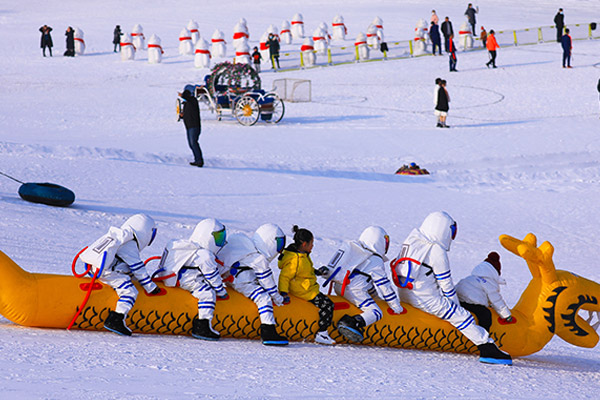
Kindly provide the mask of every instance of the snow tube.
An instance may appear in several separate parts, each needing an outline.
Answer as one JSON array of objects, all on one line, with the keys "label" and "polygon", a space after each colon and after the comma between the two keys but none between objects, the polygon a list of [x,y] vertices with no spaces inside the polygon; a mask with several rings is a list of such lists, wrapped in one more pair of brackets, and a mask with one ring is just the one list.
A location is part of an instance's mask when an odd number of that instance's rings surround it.
[{"label": "snow tube", "polygon": [[18,192],[21,198],[28,201],[36,203],[40,203],[53,206],[60,206],[62,207],[67,206],[73,203],[75,199],[75,194],[70,190],[62,186],[50,183],[25,183],[20,186]]},{"label": "snow tube", "polygon": [[[500,240],[503,246],[526,260],[533,277],[518,303],[511,311],[516,322],[505,325],[494,311],[490,333],[500,348],[515,357],[534,353],[542,349],[555,334],[573,345],[584,347],[595,347],[599,338],[593,327],[577,313],[581,309],[599,313],[600,285],[566,271],[557,271],[552,263],[552,246],[546,242],[537,248],[534,235],[530,234],[522,241],[503,235]],[[23,270],[6,255],[0,251],[0,314],[22,326],[67,329],[90,286],[91,279],[61,275],[30,273]],[[466,353],[477,353],[477,347],[447,322],[405,304],[406,313],[396,315],[382,302],[377,302],[385,314],[381,320],[365,329],[365,337],[361,344],[391,347]],[[183,289],[169,287],[163,296],[149,296],[138,286],[139,296],[127,319],[127,324],[135,333],[190,335],[193,320],[197,315],[197,300]],[[217,302],[213,323],[223,337],[258,339],[260,322],[255,304],[229,287],[230,299]],[[318,329],[318,310],[314,305],[293,296],[290,304],[275,309],[279,332],[293,341],[312,340]],[[73,325],[73,329],[92,330],[103,330],[103,322],[117,301],[117,295],[112,288],[97,281],[93,285],[89,299]],[[341,297],[331,296],[335,304],[334,325],[330,330],[331,336],[339,343],[349,343],[335,328],[343,314],[355,314],[360,311]]]}]

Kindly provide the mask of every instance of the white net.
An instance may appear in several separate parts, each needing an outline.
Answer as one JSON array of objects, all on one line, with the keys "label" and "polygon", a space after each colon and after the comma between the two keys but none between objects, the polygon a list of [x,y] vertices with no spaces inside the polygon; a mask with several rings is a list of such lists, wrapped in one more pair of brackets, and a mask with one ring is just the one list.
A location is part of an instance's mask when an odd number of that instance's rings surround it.
[{"label": "white net", "polygon": [[294,102],[310,102],[312,92],[310,80],[285,78],[283,79],[277,79],[273,81],[273,91],[277,93],[279,97],[285,101]]}]

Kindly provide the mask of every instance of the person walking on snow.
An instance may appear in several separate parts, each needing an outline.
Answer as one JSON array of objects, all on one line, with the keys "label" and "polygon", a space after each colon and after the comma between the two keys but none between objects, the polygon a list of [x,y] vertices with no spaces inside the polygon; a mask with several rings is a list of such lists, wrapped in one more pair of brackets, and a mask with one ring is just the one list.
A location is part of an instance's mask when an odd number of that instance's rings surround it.
[{"label": "person walking on snow", "polygon": [[564,18],[563,9],[561,8],[560,7],[557,13],[554,18],[554,22],[556,27],[557,41],[558,42],[560,43],[563,36],[564,22]]},{"label": "person walking on snow", "polygon": [[120,228],[111,227],[108,232],[89,246],[80,254],[79,259],[83,262],[91,265],[92,273],[97,274],[100,281],[110,286],[116,291],[118,298],[115,309],[110,311],[104,323],[104,328],[115,333],[126,336],[131,336],[133,332],[125,325],[125,319],[128,313],[134,305],[137,298],[138,292],[132,281],[133,276],[144,289],[148,295],[158,295],[162,293],[161,289],[152,281],[139,254],[143,249],[151,245],[156,235],[156,229],[154,219],[144,214],[136,214],[129,218]]},{"label": "person walking on snow", "polygon": [[314,245],[314,236],[309,230],[300,228],[295,224],[293,228],[294,236],[294,243],[290,244],[282,253],[279,257],[278,266],[281,270],[278,285],[280,293],[284,298],[290,294],[310,302],[319,309],[319,314],[318,331],[315,337],[315,342],[320,344],[331,345],[337,343],[329,336],[328,329],[332,323],[334,307],[333,301],[328,297],[320,292],[319,286],[316,275],[310,255]]},{"label": "person walking on snow", "polygon": [[[433,212],[427,216],[419,228],[413,230],[404,242],[397,259],[403,262],[393,262],[397,277],[412,285],[399,289],[401,299],[418,309],[438,317],[450,323],[478,347],[480,354],[480,361],[486,363],[512,365],[512,357],[498,349],[493,340],[485,329],[475,323],[474,317],[460,305],[452,279],[448,254],[452,242],[455,238],[457,233],[457,223],[445,212]],[[408,258],[419,262],[410,261],[406,259]]]},{"label": "person walking on snow", "polygon": [[453,38],[452,34],[449,38],[448,46],[449,60],[449,71],[452,72],[456,72],[457,57],[456,54],[456,48],[453,42]]},{"label": "person walking on snow", "polygon": [[482,25],[481,28],[480,39],[482,43],[482,45],[485,49],[486,48],[487,36],[488,36],[486,31],[484,27]]},{"label": "person walking on snow", "polygon": [[258,47],[254,47],[253,50],[253,52],[251,56],[253,61],[255,71],[258,73],[260,73],[260,71],[262,56],[260,52],[258,51]]},{"label": "person walking on snow", "polygon": [[490,59],[485,65],[489,68],[491,64],[493,68],[497,68],[495,62],[497,54],[497,49],[499,49],[499,46],[496,40],[494,29],[490,30],[489,34],[487,38],[486,47],[489,53]]},{"label": "person walking on snow", "polygon": [[471,25],[473,34],[476,34],[476,20],[475,13],[476,15],[479,11],[478,5],[475,9],[472,4],[473,3],[469,3],[464,15],[466,15],[469,23]]},{"label": "person walking on snow", "polygon": [[448,52],[448,41],[450,37],[454,35],[452,24],[449,19],[450,18],[446,16],[444,21],[441,26],[441,30],[444,37],[445,43],[445,51]]},{"label": "person walking on snow", "polygon": [[364,336],[363,329],[383,318],[383,313],[373,298],[378,297],[386,301],[395,314],[401,314],[404,310],[387,276],[384,265],[390,241],[388,236],[384,229],[378,226],[369,226],[361,234],[358,240],[346,241],[334,255],[326,267],[319,268],[319,272],[329,281],[333,281],[336,293],[344,297],[361,310],[361,313],[353,316],[346,314],[338,322],[337,328],[340,333],[349,340],[359,342],[363,340]]},{"label": "person walking on snow", "polygon": [[456,291],[462,307],[475,314],[479,325],[489,332],[492,322],[492,314],[488,307],[492,306],[506,324],[512,322],[511,312],[501,295],[499,285],[505,285],[506,281],[500,277],[501,273],[501,266],[499,253],[491,252],[484,261],[477,265],[469,276],[462,279],[456,286]]},{"label": "person walking on snow", "polygon": [[198,167],[203,167],[204,163],[202,152],[199,143],[199,139],[201,132],[201,121],[198,101],[191,92],[192,88],[186,86],[186,89],[181,93],[178,94],[184,101],[180,116],[183,119],[187,134],[188,144],[194,156],[194,161],[189,163],[190,165]]},{"label": "person walking on snow", "polygon": [[198,318],[193,320],[191,335],[195,338],[205,340],[216,340],[220,339],[220,334],[212,328],[212,321],[217,299],[226,301],[229,297],[222,280],[220,267],[216,260],[216,253],[226,244],[226,229],[224,225],[215,219],[205,219],[198,223],[189,239],[173,240],[168,243],[163,252],[159,268],[153,276],[160,276],[167,287],[179,287],[190,292],[198,301]]},{"label": "person walking on snow", "polygon": [[114,50],[112,51],[116,52],[121,50],[121,45],[120,47],[122,31],[121,30],[120,25],[116,25],[116,26],[113,32],[113,38]]},{"label": "person walking on snow", "polygon": [[439,30],[439,26],[433,21],[431,21],[429,33],[429,36],[432,43],[432,55],[436,56],[436,46],[441,57],[442,53],[441,44],[441,39]]},{"label": "person walking on snow", "polygon": [[563,68],[571,68],[572,39],[569,35],[570,31],[567,27],[564,34],[561,39],[561,45],[563,50],[562,65]]},{"label": "person walking on snow", "polygon": [[231,235],[226,244],[216,255],[228,270],[233,278],[231,286],[237,291],[251,300],[257,305],[259,316],[261,322],[260,331],[261,338],[264,345],[288,345],[288,340],[276,332],[276,322],[273,311],[273,303],[279,307],[289,303],[289,297],[282,296],[277,289],[270,265],[271,261],[283,251],[286,239],[282,230],[276,224],[264,224],[257,229],[251,239],[241,233]]},{"label": "person walking on snow", "polygon": [[449,106],[450,98],[446,88],[446,81],[439,78],[435,79],[436,85],[434,92],[435,115],[436,115],[438,121],[436,127],[445,128],[450,128],[446,123],[447,114],[449,110]]},{"label": "person walking on snow", "polygon": [[66,39],[66,50],[64,54],[64,56],[74,57],[75,55],[74,31],[72,27],[69,26],[66,31],[65,33]]},{"label": "person walking on snow", "polygon": [[53,43],[51,35],[52,28],[46,25],[44,25],[38,29],[41,33],[41,46],[44,58],[45,57],[46,57],[45,51],[47,47],[48,48],[50,57],[52,57],[52,51]]}]

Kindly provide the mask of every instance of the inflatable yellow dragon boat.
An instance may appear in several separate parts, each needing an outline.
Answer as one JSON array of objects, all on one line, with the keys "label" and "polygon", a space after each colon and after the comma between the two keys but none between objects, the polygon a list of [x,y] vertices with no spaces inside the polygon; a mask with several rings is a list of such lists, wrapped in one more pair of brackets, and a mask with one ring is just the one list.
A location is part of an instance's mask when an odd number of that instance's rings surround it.
[{"label": "inflatable yellow dragon boat", "polygon": [[[493,321],[490,331],[499,347],[514,357],[532,354],[542,349],[555,334],[574,346],[593,348],[600,338],[592,326],[578,314],[580,309],[594,313],[599,312],[600,285],[570,272],[555,269],[552,259],[554,248],[546,241],[537,248],[537,238],[530,233],[522,241],[503,234],[499,239],[504,248],[525,259],[533,278],[512,311],[516,321],[510,324],[501,324],[498,315],[492,310]],[[32,327],[67,329],[78,311],[81,311],[71,326],[75,329],[88,330],[102,330],[104,320],[118,297],[111,287],[94,281],[89,298],[83,309],[79,307],[90,288],[91,279],[62,275],[30,273],[23,270],[6,255],[0,251],[0,314],[16,324]],[[362,344],[391,347],[467,353],[477,353],[477,348],[450,324],[407,305],[405,314],[394,315],[384,302],[378,302],[381,308],[388,311],[380,321],[366,328]],[[135,333],[190,335],[193,320],[197,313],[197,300],[187,291],[177,288],[167,288],[163,296],[148,296],[139,288],[140,294],[127,319],[127,324]],[[226,338],[258,338],[259,319],[256,307],[252,301],[229,289],[230,299],[217,302],[213,326]],[[293,341],[300,341],[314,337],[318,327],[318,309],[309,303],[293,297],[289,305],[274,308],[279,331]],[[334,324],[346,313],[359,313],[358,309],[340,297],[331,297],[335,303]],[[334,328],[330,335],[339,343],[348,343]]]}]

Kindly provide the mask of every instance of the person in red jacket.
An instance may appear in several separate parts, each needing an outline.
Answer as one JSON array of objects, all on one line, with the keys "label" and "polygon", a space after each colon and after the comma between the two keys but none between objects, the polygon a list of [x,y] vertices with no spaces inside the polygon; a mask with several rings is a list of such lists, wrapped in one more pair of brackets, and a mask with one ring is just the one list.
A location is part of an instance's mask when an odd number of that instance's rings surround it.
[{"label": "person in red jacket", "polygon": [[493,68],[497,68],[495,62],[497,53],[496,51],[499,47],[499,46],[495,38],[495,33],[493,29],[492,30],[491,29],[487,38],[486,45],[487,50],[489,51],[490,59],[485,65],[489,68],[491,64]]}]

